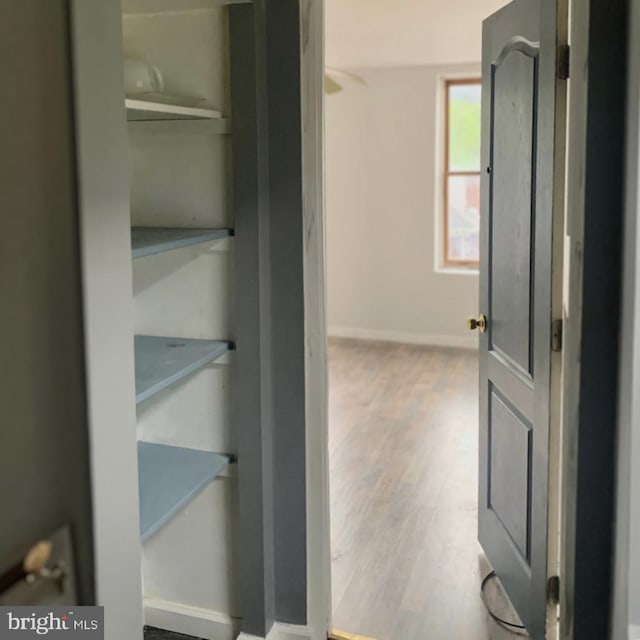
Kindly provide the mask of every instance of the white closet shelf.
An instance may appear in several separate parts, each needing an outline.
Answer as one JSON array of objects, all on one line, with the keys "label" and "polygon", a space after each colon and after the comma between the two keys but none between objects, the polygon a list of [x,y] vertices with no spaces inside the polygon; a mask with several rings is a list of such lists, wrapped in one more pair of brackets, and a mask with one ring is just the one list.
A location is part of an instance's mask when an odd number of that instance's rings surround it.
[{"label": "white closet shelf", "polygon": [[144,257],[225,238],[233,235],[233,229],[188,228],[145,227],[132,227],[132,254],[134,259]]},{"label": "white closet shelf", "polygon": [[214,479],[226,468],[230,461],[228,456],[211,452],[139,441],[138,448],[140,518],[140,534],[143,542],[147,540],[192,500]]},{"label": "white closet shelf", "polygon": [[123,11],[125,15],[148,14],[152,14],[181,11],[216,8],[234,4],[250,4],[253,0],[124,0],[123,5]]},{"label": "white closet shelf", "polygon": [[184,119],[180,120],[147,120],[129,121],[129,133],[135,135],[187,135],[191,134],[202,135],[226,135],[231,133],[231,120],[224,118],[189,120]]},{"label": "white closet shelf", "polygon": [[184,120],[197,120],[218,119],[222,119],[222,113],[216,110],[198,107],[191,107],[125,98],[125,104],[128,121]]},{"label": "white closet shelf", "polygon": [[219,358],[232,348],[232,342],[222,341],[138,335],[134,337],[135,365],[136,404],[142,402]]}]

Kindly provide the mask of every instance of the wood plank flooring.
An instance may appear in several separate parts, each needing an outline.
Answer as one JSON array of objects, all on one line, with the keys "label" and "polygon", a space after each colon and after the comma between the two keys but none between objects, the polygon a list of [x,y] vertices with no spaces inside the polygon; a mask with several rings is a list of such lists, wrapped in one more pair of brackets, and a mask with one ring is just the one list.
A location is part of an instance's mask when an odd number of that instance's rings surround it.
[{"label": "wood plank flooring", "polygon": [[[497,626],[488,616],[479,596],[480,578],[489,570],[477,541],[477,354],[471,351],[336,339],[330,342],[330,433],[333,627],[380,640],[505,640],[517,637]],[[518,620],[496,584],[489,584],[488,595],[497,613],[509,620]]]}]

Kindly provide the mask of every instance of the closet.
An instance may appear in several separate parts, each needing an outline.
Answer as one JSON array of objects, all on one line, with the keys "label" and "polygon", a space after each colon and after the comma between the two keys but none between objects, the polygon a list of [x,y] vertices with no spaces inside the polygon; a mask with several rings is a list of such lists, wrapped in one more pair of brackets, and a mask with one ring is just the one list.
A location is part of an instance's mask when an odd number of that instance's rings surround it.
[{"label": "closet", "polygon": [[[141,640],[143,625],[210,640],[236,640],[241,633],[265,638],[276,620],[304,626],[307,620],[306,388],[304,312],[300,52],[302,34],[297,3],[229,2],[218,0],[73,0],[71,16],[84,331],[94,550],[95,601],[103,604],[109,638]],[[321,359],[323,344],[319,341],[314,351]]]},{"label": "closet", "polygon": [[134,321],[135,381],[142,573],[145,624],[200,637],[222,640],[236,638],[240,614],[234,577],[237,530],[237,469],[231,401],[234,378],[234,241],[229,24],[227,2],[208,0],[123,0],[123,57],[125,68],[125,101],[128,124]]},{"label": "closet", "polygon": [[[324,479],[324,344],[322,301],[321,111],[302,114],[302,96],[321,87],[321,30],[311,24],[311,1],[135,0],[25,0],[0,4],[7,91],[3,105],[3,210],[8,212],[2,233],[8,346],[4,351],[5,492],[0,569],[5,586],[25,588],[38,600],[42,584],[68,604],[102,607],[107,640],[142,640],[145,625],[208,640],[325,636],[325,611],[308,616],[307,605],[322,609],[324,587],[311,585],[326,552],[325,516],[315,516],[308,494],[320,501]],[[41,565],[46,550],[51,566],[26,580],[24,559],[35,548]],[[301,57],[312,46],[319,72],[302,87]],[[319,170],[303,195],[303,161]],[[319,142],[303,149],[303,132],[311,131]],[[317,446],[307,449],[307,435]]]}]

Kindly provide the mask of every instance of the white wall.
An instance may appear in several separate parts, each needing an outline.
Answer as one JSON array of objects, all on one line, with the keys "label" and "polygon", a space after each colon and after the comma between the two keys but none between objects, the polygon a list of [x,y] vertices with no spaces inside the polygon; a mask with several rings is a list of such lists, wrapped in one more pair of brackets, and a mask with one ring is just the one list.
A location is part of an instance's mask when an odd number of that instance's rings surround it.
[{"label": "white wall", "polygon": [[476,337],[466,329],[466,318],[478,313],[478,275],[442,273],[436,270],[436,216],[442,182],[436,174],[440,155],[437,142],[441,127],[440,79],[443,74],[479,74],[479,65],[428,66],[357,71],[367,82],[366,86],[343,80],[344,90],[326,98],[327,297],[329,334],[347,336],[455,346],[477,346]]},{"label": "white wall", "polygon": [[508,0],[392,0],[326,0],[326,61],[329,66],[349,68],[372,68],[461,63],[480,59],[481,41],[481,20],[506,4]]}]

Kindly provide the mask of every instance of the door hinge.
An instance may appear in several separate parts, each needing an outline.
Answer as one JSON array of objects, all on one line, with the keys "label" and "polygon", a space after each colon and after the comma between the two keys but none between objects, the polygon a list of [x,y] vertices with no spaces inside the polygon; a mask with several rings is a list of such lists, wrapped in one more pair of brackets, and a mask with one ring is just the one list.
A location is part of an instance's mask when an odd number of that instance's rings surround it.
[{"label": "door hinge", "polygon": [[550,576],[547,581],[547,603],[554,605],[559,605],[560,601],[560,580],[559,576]]},{"label": "door hinge", "polygon": [[557,319],[552,321],[551,332],[551,350],[554,352],[561,352],[563,345],[563,323],[562,319]]},{"label": "door hinge", "polygon": [[563,45],[559,45],[557,53],[557,75],[558,79],[565,80],[569,78],[570,68],[570,46],[565,44]]}]

